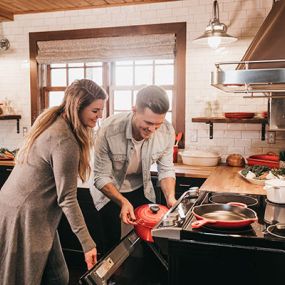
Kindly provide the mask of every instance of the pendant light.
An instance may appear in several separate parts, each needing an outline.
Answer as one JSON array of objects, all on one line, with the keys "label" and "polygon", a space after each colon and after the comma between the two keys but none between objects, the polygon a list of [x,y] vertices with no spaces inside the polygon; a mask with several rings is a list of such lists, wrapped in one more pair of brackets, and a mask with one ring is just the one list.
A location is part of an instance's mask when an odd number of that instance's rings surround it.
[{"label": "pendant light", "polygon": [[233,42],[237,40],[238,39],[234,37],[227,34],[227,26],[219,21],[219,10],[218,1],[214,0],[216,1],[213,1],[213,17],[210,21],[203,35],[193,40],[193,42],[198,44],[211,46],[209,47],[214,48],[216,48],[221,45],[225,45]]}]

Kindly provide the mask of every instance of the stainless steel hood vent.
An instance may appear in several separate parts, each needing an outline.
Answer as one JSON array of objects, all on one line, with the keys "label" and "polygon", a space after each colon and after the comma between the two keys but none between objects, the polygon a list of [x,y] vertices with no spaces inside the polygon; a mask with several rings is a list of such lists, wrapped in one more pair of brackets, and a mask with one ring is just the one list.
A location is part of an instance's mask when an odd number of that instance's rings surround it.
[{"label": "stainless steel hood vent", "polygon": [[[278,92],[279,96],[285,92],[285,38],[284,34],[285,18],[285,0],[274,0],[272,8],[257,33],[242,59],[240,62],[224,62],[216,64],[216,70],[212,72],[211,81],[212,85],[227,92],[240,93],[265,93],[265,94]],[[232,67],[232,71],[228,69]]]},{"label": "stainless steel hood vent", "polygon": [[[269,60],[251,61],[229,62],[215,63],[216,70],[211,73],[211,85],[216,87],[226,92],[237,93],[260,93],[285,92],[285,68],[270,68],[270,64],[275,63],[285,63],[285,59],[281,60]],[[226,66],[232,66],[235,65],[244,65],[245,69],[239,70],[228,70]],[[250,66],[253,64],[256,66],[260,65],[264,66],[268,65],[269,68],[252,69]]]}]

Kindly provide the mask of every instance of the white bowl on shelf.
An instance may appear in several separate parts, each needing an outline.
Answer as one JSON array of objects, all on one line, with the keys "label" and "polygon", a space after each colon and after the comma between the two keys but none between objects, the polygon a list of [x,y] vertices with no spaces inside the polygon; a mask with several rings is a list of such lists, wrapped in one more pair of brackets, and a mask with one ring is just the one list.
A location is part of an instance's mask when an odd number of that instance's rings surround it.
[{"label": "white bowl on shelf", "polygon": [[197,150],[191,150],[186,151],[183,151],[181,154],[183,164],[189,165],[192,166],[215,166],[219,163],[220,159],[220,155],[216,153]]}]

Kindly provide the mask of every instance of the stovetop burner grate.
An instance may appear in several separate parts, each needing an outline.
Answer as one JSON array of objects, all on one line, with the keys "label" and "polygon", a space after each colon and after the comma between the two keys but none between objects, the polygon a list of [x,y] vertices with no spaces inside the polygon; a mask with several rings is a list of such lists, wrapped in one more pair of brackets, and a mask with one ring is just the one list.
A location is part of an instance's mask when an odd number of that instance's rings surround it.
[{"label": "stovetop burner grate", "polygon": [[[191,225],[196,219],[192,212],[193,207],[210,203],[210,198],[218,193],[207,191],[200,192],[198,197],[190,197],[189,193],[185,192],[178,201],[176,205],[170,209],[168,213],[163,218],[161,222],[151,231],[154,238],[158,238],[180,240],[199,240],[207,242],[226,243],[231,244],[256,246],[285,249],[285,239],[270,235],[266,229],[272,224],[281,223],[281,219],[284,215],[278,217],[274,216],[274,220],[270,224],[265,217],[265,210],[269,204],[266,200],[266,196],[262,195],[246,195],[247,197],[251,197],[258,202],[250,207],[248,207],[256,212],[258,220],[246,227],[228,229],[211,227],[210,225],[204,225],[203,227],[194,229]],[[178,219],[179,222],[173,222],[173,227],[168,222],[172,219]],[[229,196],[233,193],[223,193]],[[239,194],[238,193],[235,196],[235,200]]]}]

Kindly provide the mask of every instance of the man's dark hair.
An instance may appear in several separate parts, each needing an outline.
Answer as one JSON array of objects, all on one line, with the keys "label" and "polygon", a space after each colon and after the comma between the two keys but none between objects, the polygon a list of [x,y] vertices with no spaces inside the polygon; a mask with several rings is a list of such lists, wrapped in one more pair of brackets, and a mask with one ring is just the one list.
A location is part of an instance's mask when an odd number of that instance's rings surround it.
[{"label": "man's dark hair", "polygon": [[142,111],[146,108],[148,108],[153,112],[157,114],[166,114],[169,109],[169,100],[166,91],[162,88],[154,85],[150,85],[141,89],[137,94],[136,102],[136,106],[138,110],[138,111]]}]

